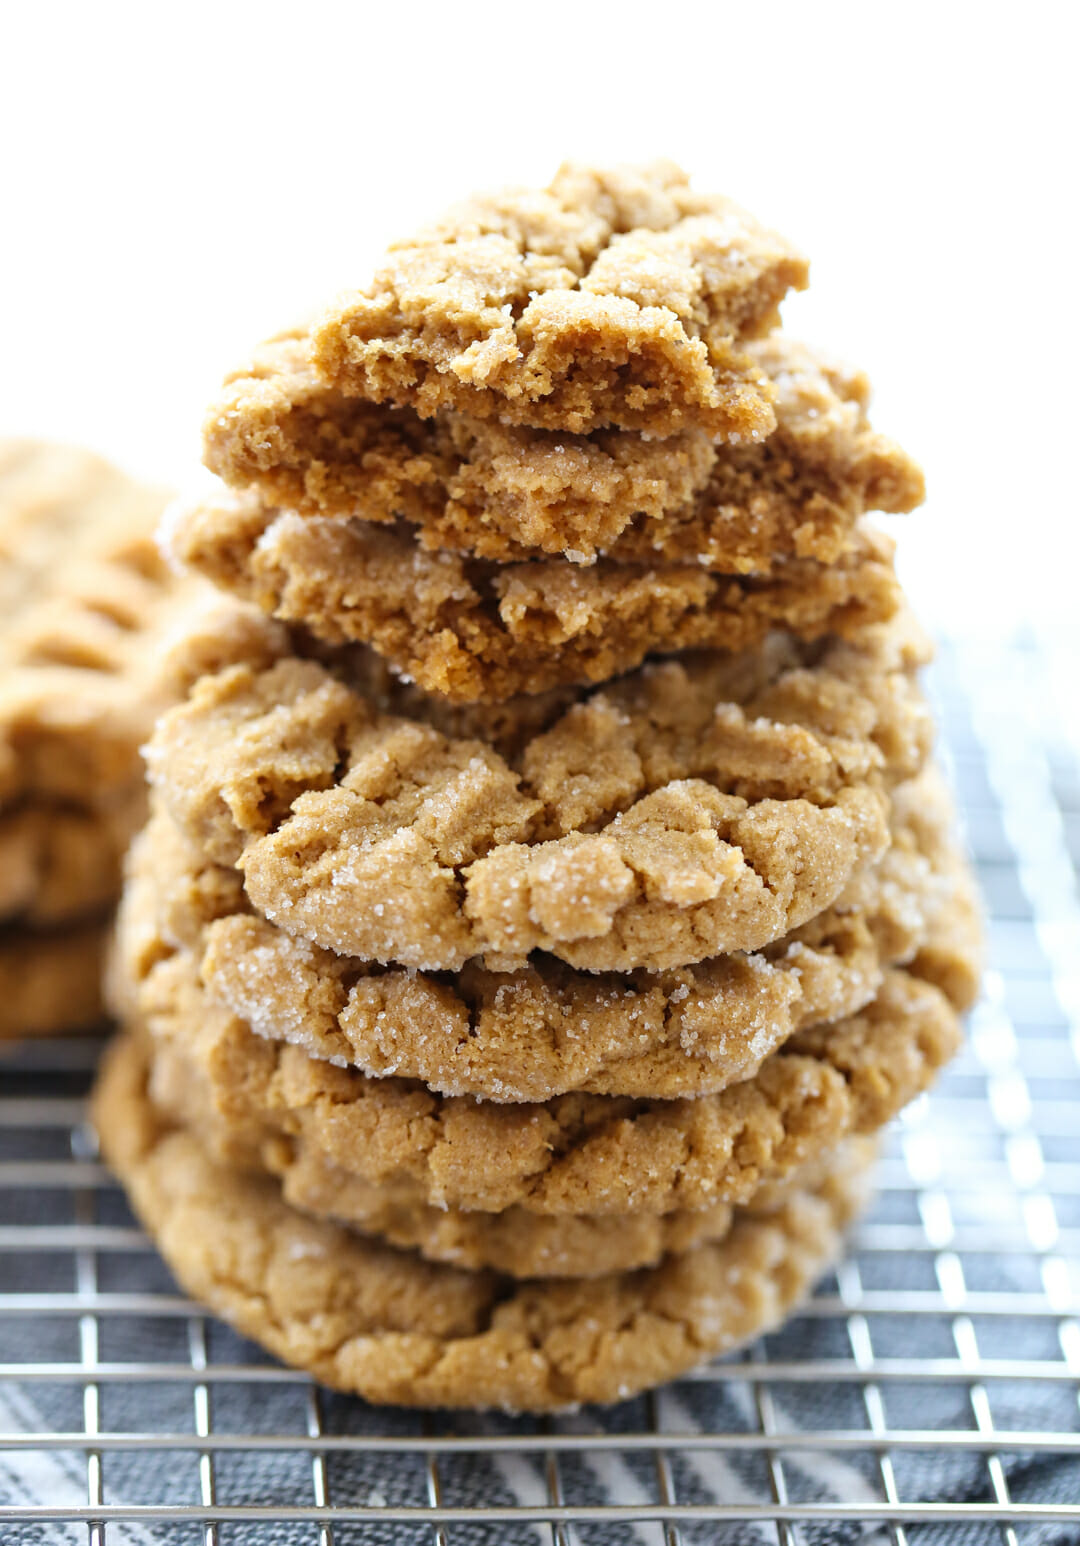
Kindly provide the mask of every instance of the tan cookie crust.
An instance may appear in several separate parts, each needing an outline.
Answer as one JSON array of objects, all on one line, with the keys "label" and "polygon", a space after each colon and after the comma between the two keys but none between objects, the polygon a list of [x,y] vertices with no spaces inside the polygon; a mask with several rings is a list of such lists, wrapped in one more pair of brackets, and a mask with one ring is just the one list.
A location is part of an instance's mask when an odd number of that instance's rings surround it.
[{"label": "tan cookie crust", "polygon": [[5,930],[0,936],[0,1041],[86,1030],[100,1024],[105,1015],[102,982],[109,932],[106,922],[94,921],[62,932],[36,933],[20,929]]},{"label": "tan cookie crust", "polygon": [[136,795],[144,780],[139,749],[160,710],[183,695],[195,680],[236,660],[271,659],[285,647],[284,633],[253,610],[217,596],[199,581],[178,579],[159,553],[154,532],[167,496],[142,487],[88,452],[36,441],[0,440],[0,721],[0,806],[6,810],[20,800],[110,811]]},{"label": "tan cookie crust", "polygon": [[345,955],[457,971],[471,956],[507,970],[541,948],[590,971],[683,965],[734,949],[756,949],[832,905],[858,865],[879,855],[887,843],[882,787],[919,771],[929,744],[928,717],[911,676],[913,653],[903,629],[885,629],[858,646],[835,643],[812,655],[767,650],[743,659],[708,657],[648,667],[567,708],[508,761],[484,741],[449,736],[420,721],[389,716],[314,662],[285,658],[268,670],[235,669],[199,684],[188,702],[161,719],[148,752],[148,769],[170,812],[193,843],[220,864],[239,863],[254,907],[288,930]]},{"label": "tan cookie crust", "polygon": [[138,485],[90,453],[34,441],[2,441],[0,447],[0,802],[5,808],[20,800],[55,801],[90,808],[131,798],[143,782],[138,750],[158,711],[169,699],[166,681],[169,637],[197,588],[193,581],[177,582],[159,554],[153,536],[166,496]]},{"label": "tan cookie crust", "polygon": [[[343,1170],[311,1150],[279,1140],[264,1146],[265,1169],[280,1179],[284,1200],[305,1214],[338,1222],[403,1249],[415,1249],[425,1258],[475,1270],[491,1269],[517,1279],[553,1277],[593,1278],[655,1266],[665,1258],[727,1237],[739,1212],[726,1203],[701,1210],[652,1215],[581,1217],[543,1216],[516,1207],[494,1214],[425,1207],[390,1189],[375,1187]],[[873,1145],[865,1140],[847,1145],[838,1165],[852,1171],[872,1161]],[[778,1206],[786,1188],[761,1188],[754,1200],[755,1211]],[[796,1177],[798,1188],[822,1183],[824,1174]],[[837,1157],[831,1156],[830,1172],[838,1167]]]},{"label": "tan cookie crust", "polygon": [[[159,711],[185,694],[194,679],[235,659],[273,659],[268,641],[284,649],[283,638],[255,611],[216,600],[202,582],[178,579],[166,568],[153,536],[166,496],[140,486],[88,452],[31,440],[0,440],[0,921],[9,930],[58,930],[93,918],[114,903],[119,893],[121,854],[146,814],[141,747]],[[70,948],[57,933],[31,934],[25,976],[14,962],[6,972],[13,984],[2,1012],[11,1035],[40,1026],[59,1029],[99,1018],[100,945],[96,930],[78,931]]]},{"label": "tan cookie crust", "polygon": [[680,1373],[778,1323],[840,1249],[840,1232],[861,1202],[865,1183],[863,1173],[834,1174],[817,1192],[795,1193],[773,1212],[741,1216],[724,1240],[669,1257],[654,1269],[582,1280],[567,1278],[516,1283],[493,1273],[469,1273],[365,1240],[342,1228],[306,1218],[284,1202],[277,1187],[213,1163],[191,1135],[165,1127],[146,1096],[144,1061],[137,1043],[123,1038],[110,1051],[94,1105],[105,1156],[126,1186],[133,1205],[183,1287],[269,1351],[334,1386],[382,1403],[548,1410],[584,1401],[616,1401]]},{"label": "tan cookie crust", "polygon": [[846,551],[856,519],[869,510],[909,511],[924,494],[921,472],[897,445],[872,429],[866,416],[870,385],[865,377],[777,333],[747,349],[774,387],[777,428],[766,440],[720,447],[701,429],[654,441],[618,429],[580,436],[443,413],[430,420],[328,390],[311,365],[309,336],[301,331],[272,340],[234,376],[206,419],[206,464],[234,488],[255,488],[265,503],[309,517],[411,522],[425,547],[456,550],[505,563],[545,553],[590,563],[600,554],[631,563],[694,563],[724,573],[768,572],[782,556],[834,562]]},{"label": "tan cookie crust", "polygon": [[[80,592],[69,598],[68,590],[99,563],[118,564],[117,584],[127,577],[162,577],[164,569],[153,542],[153,525],[165,502],[165,494],[139,485],[99,458],[79,449],[37,440],[0,440],[0,600],[6,625],[1,646],[6,666],[25,650],[46,644],[37,631],[41,609],[54,595],[77,601]],[[120,591],[116,605],[139,606],[143,594]]]},{"label": "tan cookie crust", "polygon": [[726,198],[692,193],[685,175],[671,163],[603,170],[567,163],[546,190],[511,190],[460,204],[411,239],[393,244],[368,288],[345,295],[327,311],[313,332],[313,361],[323,380],[350,395],[411,406],[425,416],[446,408],[514,423],[583,432],[610,424],[663,437],[697,424],[717,438],[757,438],[773,428],[768,389],[739,344],[770,329],[786,292],[807,285],[807,263],[793,248]]},{"label": "tan cookie crust", "polygon": [[550,557],[507,565],[424,548],[412,526],[304,517],[263,504],[254,492],[222,493],[173,507],[161,537],[173,559],[286,623],[299,624],[330,645],[367,643],[421,687],[459,701],[497,700],[571,683],[598,682],[637,667],[649,652],[707,648],[735,650],[753,647],[775,628],[812,640],[830,632],[850,636],[895,614],[901,601],[888,538],[866,526],[857,527],[845,552],[831,565],[797,557],[779,561],[768,575],[719,574],[694,561],[660,566],[601,559],[589,567]]},{"label": "tan cookie crust", "polygon": [[697,1099],[661,1100],[569,1094],[542,1104],[504,1104],[436,1095],[418,1082],[368,1076],[312,1058],[299,1047],[267,1040],[209,999],[187,954],[164,960],[148,975],[138,996],[137,1014],[151,1035],[168,1040],[210,1079],[215,1108],[233,1129],[263,1134],[269,1127],[319,1150],[337,1166],[376,1184],[406,1187],[416,1202],[494,1212],[513,1206],[551,1215],[661,1213],[748,1201],[760,1185],[782,1180],[851,1136],[874,1133],[927,1085],[958,1047],[961,1028],[943,993],[904,970],[889,971],[878,997],[856,1016],[801,1032],[767,1058],[754,1078]]},{"label": "tan cookie crust", "polygon": [[936,935],[966,890],[951,832],[951,807],[936,770],[928,770],[903,791],[889,851],[877,864],[856,875],[835,906],[757,955],[727,955],[698,966],[658,973],[584,975],[541,955],[514,973],[492,973],[472,963],[452,981],[398,969],[383,970],[297,940],[247,910],[237,872],[200,860],[163,811],[156,814],[133,850],[118,939],[120,968],[135,988],[170,952],[189,949],[210,996],[270,1039],[292,1041],[317,1057],[359,1067],[366,1073],[419,1079],[442,1094],[479,1096],[498,1101],[542,1101],[570,1090],[650,1098],[712,1093],[755,1074],[763,1059],[800,1027],[856,1013],[879,991],[885,966],[909,960]]}]

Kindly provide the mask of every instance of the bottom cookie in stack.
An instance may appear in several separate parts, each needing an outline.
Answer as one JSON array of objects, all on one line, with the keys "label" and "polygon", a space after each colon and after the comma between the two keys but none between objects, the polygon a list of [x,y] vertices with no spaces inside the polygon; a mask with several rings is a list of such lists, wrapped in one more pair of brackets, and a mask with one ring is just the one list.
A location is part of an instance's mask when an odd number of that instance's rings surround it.
[{"label": "bottom cookie in stack", "polygon": [[134,1206],[183,1287],[288,1363],[307,1369],[326,1384],[384,1403],[543,1411],[591,1401],[614,1402],[667,1379],[778,1324],[838,1254],[843,1229],[864,1199],[869,1158],[864,1149],[843,1149],[822,1175],[734,1211],[723,1238],[666,1255],[657,1267],[581,1278],[520,1278],[440,1264],[303,1213],[285,1201],[278,1182],[216,1161],[195,1133],[171,1122],[150,1099],[146,1045],[129,1034],[111,1048],[96,1097],[95,1114],[106,1158],[124,1182]]}]

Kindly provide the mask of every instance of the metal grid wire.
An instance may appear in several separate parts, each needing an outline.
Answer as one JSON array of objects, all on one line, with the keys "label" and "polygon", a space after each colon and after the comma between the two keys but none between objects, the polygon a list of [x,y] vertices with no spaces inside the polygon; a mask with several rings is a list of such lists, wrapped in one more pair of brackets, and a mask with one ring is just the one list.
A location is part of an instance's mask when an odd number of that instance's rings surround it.
[{"label": "metal grid wire", "polygon": [[854,1236],[850,1256],[800,1316],[756,1346],[623,1407],[538,1420],[383,1411],[315,1389],[304,1376],[284,1370],[177,1294],[96,1158],[82,1116],[94,1048],[86,1044],[23,1049],[0,1063],[0,1498],[0,1519],[1,1542],[173,1543],[482,1543],[594,1546],[616,1543],[940,1543],[1080,1542],[1080,906],[1080,740],[1070,739],[1055,705],[1076,681],[1079,654],[1023,636],[990,645],[946,644],[930,681],[990,914],[990,971],[965,1052],[934,1092],[903,1116],[885,1152],[876,1207]]}]

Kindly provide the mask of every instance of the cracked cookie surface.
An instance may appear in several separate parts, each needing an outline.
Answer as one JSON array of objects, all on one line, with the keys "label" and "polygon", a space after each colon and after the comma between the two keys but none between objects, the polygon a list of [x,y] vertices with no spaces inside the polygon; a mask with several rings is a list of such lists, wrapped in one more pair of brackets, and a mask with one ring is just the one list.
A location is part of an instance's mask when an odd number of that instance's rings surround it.
[{"label": "cracked cookie surface", "polygon": [[909,960],[938,934],[966,891],[951,832],[951,807],[935,769],[898,789],[889,850],[879,862],[857,873],[834,906],[755,956],[727,955],[698,966],[659,973],[583,974],[541,955],[516,972],[490,972],[473,963],[452,979],[375,966],[317,948],[250,913],[236,872],[201,859],[161,810],[133,848],[118,936],[118,963],[133,986],[174,950],[189,950],[209,995],[269,1039],[290,1041],[319,1057],[373,1074],[415,1078],[444,1094],[469,1094],[499,1101],[539,1101],[571,1090],[668,1098],[716,1091],[754,1074],[764,1058],[801,1026],[837,1019],[861,1009],[878,992],[886,966]]},{"label": "cracked cookie surface", "polygon": [[215,1163],[192,1136],[165,1123],[148,1098],[144,1057],[137,1043],[124,1037],[110,1050],[95,1099],[95,1116],[105,1157],[121,1178],[136,1211],[184,1288],[283,1360],[309,1370],[324,1383],[385,1403],[547,1411],[582,1401],[615,1401],[660,1382],[778,1323],[840,1249],[840,1232],[864,1197],[865,1177],[859,1169],[831,1175],[817,1191],[796,1192],[769,1211],[744,1213],[723,1240],[668,1257],[655,1268],[582,1280],[559,1278],[515,1282],[490,1272],[467,1272],[360,1238],[343,1228],[307,1218],[284,1202],[278,1187]]},{"label": "cracked cookie surface", "polygon": [[583,432],[610,424],[663,437],[699,425],[716,438],[758,438],[773,427],[770,392],[741,345],[773,327],[784,294],[807,285],[808,265],[797,251],[726,198],[694,193],[679,168],[662,161],[649,167],[605,170],[567,163],[548,187],[475,197],[390,249],[367,288],[345,295],[329,308],[313,330],[313,363],[323,380],[350,395],[412,407],[424,417],[446,408],[513,423]]},{"label": "cracked cookie surface", "polygon": [[441,971],[482,955],[489,966],[520,966],[539,948],[589,971],[677,966],[770,942],[832,905],[858,865],[882,853],[887,843],[887,787],[920,769],[929,747],[929,719],[910,673],[922,654],[903,627],[876,631],[858,646],[836,641],[813,654],[782,645],[740,658],[710,656],[658,663],[564,706],[506,760],[488,741],[443,733],[421,719],[382,714],[376,703],[314,662],[285,657],[266,670],[238,666],[198,684],[187,702],[162,718],[147,752],[150,778],[188,839],[217,863],[238,865],[256,910],[289,931],[342,954]]},{"label": "cracked cookie surface", "polygon": [[835,562],[849,545],[856,520],[869,510],[910,511],[924,497],[921,472],[899,447],[869,426],[867,378],[777,333],[747,348],[772,385],[777,427],[764,441],[718,446],[700,429],[656,441],[617,429],[581,436],[444,413],[431,420],[333,392],[311,366],[309,336],[301,331],[269,342],[233,377],[207,417],[204,437],[206,464],[233,488],[255,488],[265,504],[311,517],[411,523],[423,545],[509,563],[546,553],[589,564],[600,554],[631,563],[690,563],[727,573],[769,572],[783,556]]},{"label": "cracked cookie surface", "polygon": [[422,688],[459,701],[497,701],[570,683],[597,682],[634,668],[651,652],[707,648],[735,650],[755,646],[774,628],[812,640],[831,632],[849,636],[893,616],[901,605],[889,538],[861,524],[839,559],[826,565],[809,558],[784,558],[766,575],[719,574],[698,563],[624,563],[605,558],[585,567],[555,556],[507,564],[424,548],[414,527],[299,515],[264,505],[254,492],[222,493],[173,505],[161,536],[173,559],[285,623],[301,625],[329,645],[368,644]]},{"label": "cracked cookie surface", "polygon": [[[150,971],[125,1013],[192,1061],[213,1092],[214,1109],[238,1132],[276,1131],[323,1154],[340,1168],[377,1184],[395,1184],[419,1203],[495,1212],[514,1205],[545,1215],[665,1213],[749,1201],[760,1186],[781,1181],[849,1137],[874,1133],[928,1085],[960,1045],[956,1012],[940,990],[914,975],[919,966],[888,971],[876,999],[855,1016],[802,1030],[766,1059],[756,1075],[717,1094],[669,1101],[570,1093],[544,1103],[508,1104],[436,1095],[417,1081],[369,1076],[313,1058],[298,1046],[268,1041],[208,997],[190,957],[180,952]],[[972,939],[962,934],[952,940],[952,953],[969,962],[977,954]]]}]

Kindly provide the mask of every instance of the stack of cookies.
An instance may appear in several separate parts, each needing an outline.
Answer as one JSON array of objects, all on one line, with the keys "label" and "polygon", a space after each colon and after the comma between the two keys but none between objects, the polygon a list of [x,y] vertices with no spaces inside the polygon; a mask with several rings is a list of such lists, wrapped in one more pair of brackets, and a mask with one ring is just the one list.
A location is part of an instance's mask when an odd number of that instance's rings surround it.
[{"label": "stack of cookies", "polygon": [[177,585],[153,542],[165,496],[134,483],[86,451],[32,441],[0,441],[0,906],[0,1039],[86,1028],[102,1018],[101,976],[109,923],[120,889],[123,852],[146,815],[140,747],[164,701],[156,668],[161,637],[190,586]]},{"label": "stack of cookies", "polygon": [[103,1146],[182,1284],[274,1352],[332,1384],[382,1402],[542,1409],[627,1396],[777,1323],[833,1258],[864,1190],[874,1133],[930,1081],[955,1048],[976,980],[977,918],[916,677],[928,651],[903,607],[886,541],[862,520],[869,510],[907,511],[923,493],[918,469],[867,422],[867,381],[779,333],[777,305],[807,278],[803,258],[727,200],[693,194],[681,172],[667,165],[615,173],[564,167],[549,188],[472,201],[391,251],[368,289],[340,300],[314,327],[276,338],[228,383],[207,424],[207,461],[227,487],[174,508],[164,530],[170,553],[263,615],[230,624],[231,648],[159,722],[148,749],[153,813],[131,853],[115,961],[114,997],[124,1023],[96,1097]]},{"label": "stack of cookies", "polygon": [[0,440],[0,1040],[85,1030],[103,1020],[102,976],[113,915],[121,890],[123,854],[147,816],[144,766],[139,752],[158,715],[203,675],[249,653],[254,621],[196,579],[179,580],[162,558],[154,535],[167,499],[83,449],[31,440]]}]

